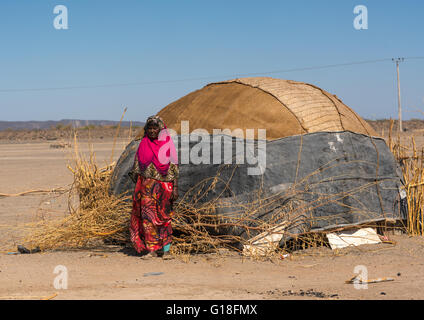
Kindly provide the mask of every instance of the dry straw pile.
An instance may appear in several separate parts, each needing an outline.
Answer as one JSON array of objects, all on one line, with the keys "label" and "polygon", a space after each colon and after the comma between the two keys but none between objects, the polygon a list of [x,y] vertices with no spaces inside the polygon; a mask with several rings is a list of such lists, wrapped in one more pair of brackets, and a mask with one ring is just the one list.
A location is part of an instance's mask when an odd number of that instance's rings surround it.
[{"label": "dry straw pile", "polygon": [[[43,250],[54,249],[67,249],[97,246],[101,244],[101,240],[107,237],[117,240],[124,241],[128,222],[128,212],[130,208],[126,198],[119,198],[109,195],[108,190],[109,181],[114,164],[113,163],[103,168],[99,168],[96,162],[94,151],[90,151],[89,159],[85,159],[78,149],[78,143],[75,136],[74,145],[74,167],[68,166],[75,177],[70,191],[68,200],[69,214],[61,220],[41,220],[31,228],[29,233],[24,242],[30,248],[38,247]],[[73,205],[75,196],[79,200],[76,209]]]},{"label": "dry straw pile", "polygon": [[410,143],[403,144],[399,132],[396,138],[393,138],[393,127],[394,124],[393,119],[390,124],[389,137],[389,147],[401,167],[405,184],[405,189],[408,206],[407,233],[414,236],[419,235],[424,235],[424,225],[423,212],[422,212],[424,204],[424,148],[418,150],[413,135],[410,139]]}]

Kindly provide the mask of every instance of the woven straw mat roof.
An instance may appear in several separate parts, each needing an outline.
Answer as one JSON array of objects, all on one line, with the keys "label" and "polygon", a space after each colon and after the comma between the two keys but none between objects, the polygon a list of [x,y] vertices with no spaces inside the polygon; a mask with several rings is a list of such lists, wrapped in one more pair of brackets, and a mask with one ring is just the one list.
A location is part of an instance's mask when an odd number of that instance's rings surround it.
[{"label": "woven straw mat roof", "polygon": [[[301,82],[263,77],[254,77],[250,78],[243,78],[208,84],[203,88],[193,92],[168,105],[158,113],[164,120],[168,127],[181,134],[181,121],[189,121],[190,133],[195,129],[204,129],[211,133],[216,129],[228,129],[232,131],[236,129],[266,129],[267,140],[272,140],[288,136],[308,133],[350,131],[377,137],[376,132],[358,115],[335,96],[313,85]],[[231,135],[240,136],[235,130]]]}]

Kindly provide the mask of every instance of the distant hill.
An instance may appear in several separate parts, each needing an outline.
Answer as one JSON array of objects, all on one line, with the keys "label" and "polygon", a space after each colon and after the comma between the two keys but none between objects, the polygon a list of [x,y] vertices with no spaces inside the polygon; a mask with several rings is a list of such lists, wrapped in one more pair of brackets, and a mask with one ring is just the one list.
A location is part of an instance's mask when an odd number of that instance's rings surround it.
[{"label": "distant hill", "polygon": [[[112,127],[118,125],[120,121],[98,120],[86,120],[65,119],[57,121],[0,121],[0,131],[13,130],[35,130],[40,129],[44,130],[51,129],[62,129],[67,126],[70,126],[74,128],[101,127]],[[390,120],[387,119],[375,120],[364,119],[379,133],[384,132],[388,132],[390,128]],[[403,120],[403,127],[405,131],[422,130],[424,129],[424,120],[418,119]],[[144,122],[134,121],[136,122],[131,122],[133,127],[143,127],[145,123]],[[123,121],[121,124],[122,127],[130,127],[130,121]],[[394,120],[393,128],[395,131],[398,127],[397,120]]]},{"label": "distant hill", "polygon": [[[114,126],[119,124],[119,121],[99,120],[84,120],[66,119],[56,121],[0,121],[0,131],[9,130],[26,130],[43,129],[47,129],[59,127],[64,126],[70,126],[74,128],[78,128],[90,126]],[[131,122],[133,126],[144,126],[143,122],[134,121],[134,122],[127,121],[123,121],[121,124],[122,127],[129,127]]]}]

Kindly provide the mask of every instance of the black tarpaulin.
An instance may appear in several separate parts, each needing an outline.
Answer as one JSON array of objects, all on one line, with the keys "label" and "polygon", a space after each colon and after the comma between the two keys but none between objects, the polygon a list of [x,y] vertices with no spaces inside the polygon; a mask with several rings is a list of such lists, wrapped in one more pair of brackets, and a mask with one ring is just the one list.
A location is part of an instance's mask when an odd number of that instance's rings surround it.
[{"label": "black tarpaulin", "polygon": [[[249,203],[258,203],[262,204],[260,209],[251,216],[255,219],[265,221],[273,219],[280,224],[286,219],[289,226],[284,241],[296,234],[313,231],[320,231],[381,221],[407,219],[401,188],[403,184],[399,168],[392,154],[383,139],[345,131],[333,133],[323,132],[288,137],[272,141],[252,141],[226,136],[221,136],[231,147],[231,153],[225,154],[224,143],[213,146],[214,137],[194,139],[188,143],[182,143],[184,136],[173,136],[179,155],[180,165],[179,191],[181,200],[190,201],[194,199],[199,204],[211,201],[218,203],[216,214],[233,216]],[[133,164],[135,153],[140,141],[132,141],[121,156],[114,171],[110,189],[113,194],[131,193],[135,185],[127,175]],[[292,215],[286,213],[275,220],[275,213],[290,202],[295,203],[301,209],[294,210]],[[258,154],[258,147],[265,152],[266,160],[260,167],[252,161]],[[233,228],[222,231],[248,238],[253,234],[245,234],[244,228]],[[214,157],[219,149],[221,154],[221,162],[213,165]],[[248,170],[255,172],[261,167],[264,173],[258,175],[250,174]],[[199,153],[206,163],[197,163]],[[258,202],[258,197],[263,198],[262,202]]]}]

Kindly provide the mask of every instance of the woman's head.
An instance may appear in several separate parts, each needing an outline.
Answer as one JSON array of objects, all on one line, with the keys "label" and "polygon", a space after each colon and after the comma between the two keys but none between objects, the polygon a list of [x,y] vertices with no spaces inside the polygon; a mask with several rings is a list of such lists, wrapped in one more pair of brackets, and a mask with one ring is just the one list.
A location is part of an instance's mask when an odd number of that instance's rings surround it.
[{"label": "woman's head", "polygon": [[154,140],[158,138],[160,131],[159,125],[154,123],[149,123],[145,128],[146,135],[151,139]]},{"label": "woman's head", "polygon": [[166,126],[161,118],[157,116],[154,116],[147,119],[144,129],[144,136],[140,143],[137,153],[137,157],[140,165],[140,169],[144,170],[152,162],[162,175],[166,175],[170,164],[171,163],[178,164],[178,155],[175,146],[171,137],[169,134]]},{"label": "woman's head", "polygon": [[154,140],[158,138],[161,130],[165,128],[163,121],[160,117],[156,116],[152,116],[147,119],[144,129],[144,135],[151,139],[152,140]]}]

